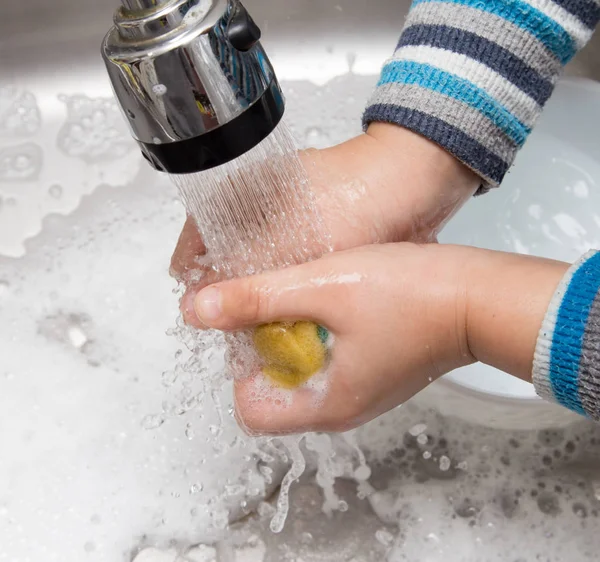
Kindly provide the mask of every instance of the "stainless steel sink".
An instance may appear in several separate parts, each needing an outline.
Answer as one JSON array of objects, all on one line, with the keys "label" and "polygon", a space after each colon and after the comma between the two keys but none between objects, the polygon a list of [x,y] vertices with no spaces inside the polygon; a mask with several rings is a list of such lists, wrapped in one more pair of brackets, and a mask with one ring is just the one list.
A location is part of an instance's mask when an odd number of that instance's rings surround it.
[{"label": "stainless steel sink", "polygon": [[[258,504],[241,505],[248,491],[232,491],[225,502],[222,491],[240,484],[251,489],[260,463],[242,448],[209,451],[216,458],[206,461],[204,434],[228,409],[198,408],[172,418],[161,416],[177,385],[169,379],[179,345],[163,333],[174,326],[177,304],[166,269],[184,214],[168,181],[145,166],[114,105],[98,46],[111,21],[116,0],[35,0],[5,3],[0,28],[0,451],[0,560],[126,561],[145,551],[146,561],[190,561],[319,561],[444,560],[449,561],[596,560],[600,539],[594,530],[600,508],[599,430],[585,422],[559,431],[501,432],[445,417],[412,403],[359,431],[356,437],[368,455],[374,472],[368,486],[340,480],[337,490],[341,502],[331,518],[321,514],[322,490],[309,475],[293,490],[290,520],[282,536],[268,532],[268,504],[222,533],[222,510],[234,502],[238,520]],[[246,5],[263,28],[264,43],[289,98],[289,118],[301,142],[321,146],[343,140],[360,129],[360,114],[384,60],[393,50],[409,3],[390,0],[247,0]],[[600,33],[568,68],[569,74],[600,80]],[[223,443],[237,439],[232,420],[225,419]],[[259,491],[259,499],[269,495],[278,481]],[[210,545],[190,553],[188,548],[202,542]],[[207,353],[216,370],[220,359]],[[341,458],[357,463],[356,453]],[[143,550],[155,546],[161,553]]]}]

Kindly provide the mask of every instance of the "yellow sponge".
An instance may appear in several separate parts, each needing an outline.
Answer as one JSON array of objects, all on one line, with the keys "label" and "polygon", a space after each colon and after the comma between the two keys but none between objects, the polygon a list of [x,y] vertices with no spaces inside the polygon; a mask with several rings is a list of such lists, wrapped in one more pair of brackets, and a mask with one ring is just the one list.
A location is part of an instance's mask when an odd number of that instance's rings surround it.
[{"label": "yellow sponge", "polygon": [[260,326],[254,331],[254,344],[259,355],[264,362],[263,373],[281,387],[291,389],[299,387],[324,367],[327,354],[327,349],[323,341],[322,332],[318,326],[311,322],[297,322],[293,323],[276,323]]}]

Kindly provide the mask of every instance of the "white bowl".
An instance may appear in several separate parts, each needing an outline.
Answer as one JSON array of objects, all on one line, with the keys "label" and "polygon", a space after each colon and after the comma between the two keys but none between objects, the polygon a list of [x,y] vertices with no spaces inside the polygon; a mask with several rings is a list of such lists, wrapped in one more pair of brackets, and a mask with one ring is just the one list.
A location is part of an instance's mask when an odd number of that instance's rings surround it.
[{"label": "white bowl", "polygon": [[[591,248],[600,248],[600,83],[581,79],[565,79],[557,87],[538,124],[501,188],[470,202],[447,227],[440,238],[443,243],[454,243],[540,256],[572,262]],[[423,396],[429,399],[444,413],[451,413],[471,421],[504,428],[562,426],[578,418],[556,406],[544,402],[536,396],[533,386],[482,364],[478,364],[452,373],[437,383]]]}]

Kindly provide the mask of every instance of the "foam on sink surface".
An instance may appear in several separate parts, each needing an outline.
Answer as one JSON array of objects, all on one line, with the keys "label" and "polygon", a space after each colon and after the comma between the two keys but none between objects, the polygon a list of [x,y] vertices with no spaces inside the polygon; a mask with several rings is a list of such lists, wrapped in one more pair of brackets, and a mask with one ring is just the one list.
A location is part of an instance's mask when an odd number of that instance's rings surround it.
[{"label": "foam on sink surface", "polygon": [[24,241],[40,233],[45,215],[52,213],[68,214],[78,207],[83,197],[91,193],[100,185],[127,186],[139,173],[143,160],[126,126],[114,98],[110,96],[92,98],[82,94],[69,96],[47,91],[33,92],[17,87],[0,84],[0,254],[15,257],[25,255]]},{"label": "foam on sink surface", "polygon": [[[5,450],[12,452],[0,462],[0,481],[7,482],[0,494],[0,555],[12,561],[27,558],[79,562],[83,556],[102,561],[126,560],[148,542],[166,550],[173,541],[188,545],[221,534],[227,502],[223,496],[209,504],[225,486],[236,486],[248,463],[243,452],[208,451],[217,458],[200,465],[207,428],[218,424],[218,414],[207,408],[202,419],[147,420],[156,431],[143,430],[141,420],[160,411],[167,392],[160,381],[160,371],[170,371],[178,347],[162,333],[175,321],[176,301],[165,269],[184,214],[167,182],[144,168],[136,183],[125,190],[99,189],[70,217],[48,217],[43,236],[30,242],[24,260],[0,260],[0,294],[3,389],[0,399],[0,433]],[[580,561],[600,548],[592,523],[597,505],[594,495],[596,476],[577,467],[596,467],[597,433],[592,427],[535,448],[542,434],[508,434],[492,433],[408,407],[372,424],[361,433],[361,443],[372,455],[373,477],[357,491],[370,499],[371,511],[354,502],[356,490],[342,500],[349,512],[336,512],[331,520],[321,516],[320,490],[303,487],[292,499],[291,521],[281,537],[266,532],[271,511],[264,510],[265,559],[281,560],[299,553],[333,562],[356,555],[359,560],[380,562],[386,554],[418,561],[426,551],[432,560],[465,559],[485,553],[485,560],[560,556],[568,544]],[[317,112],[297,129],[307,131],[307,143],[318,137],[322,118]],[[331,97],[349,89],[355,78],[345,77],[328,86]],[[231,444],[237,435],[232,419],[227,418],[222,443]],[[314,86],[306,83],[295,85],[303,100],[314,94]],[[526,522],[531,546],[505,539],[521,535]],[[229,505],[248,500],[237,487]],[[413,436],[409,429],[424,423],[427,428]],[[514,505],[517,491],[531,496]],[[358,120],[335,129],[354,128]],[[334,536],[347,538],[335,545]],[[322,143],[338,141],[332,135]],[[229,406],[223,394],[223,412]]]},{"label": "foam on sink surface", "polygon": [[[154,431],[143,428],[144,417],[169,408],[163,402],[179,404],[181,398],[162,384],[161,373],[172,370],[179,346],[164,333],[177,317],[177,299],[167,271],[171,250],[185,216],[167,182],[150,172],[142,195],[135,190],[116,192],[109,188],[98,190],[71,217],[53,218],[45,223],[45,236],[30,242],[25,260],[0,259],[0,277],[2,281],[0,339],[2,350],[0,409],[1,443],[11,454],[0,463],[0,519],[0,556],[13,560],[28,556],[74,562],[87,552],[101,560],[119,560],[145,535],[160,535],[156,542],[212,540],[224,531],[232,509],[233,518],[250,509],[277,485],[277,465],[270,484],[258,469],[259,460],[250,442],[231,447],[237,436],[244,437],[228,412],[231,393],[227,388],[222,394],[223,412],[218,412],[209,405],[189,415],[174,415]],[[206,442],[208,426],[221,427],[219,450]],[[223,356],[216,353],[206,359],[206,368],[216,372],[222,369]]]},{"label": "foam on sink surface", "polygon": [[[116,145],[103,136],[104,124],[98,111],[110,112],[110,100],[76,95],[61,99],[46,92],[37,99],[40,121],[37,141],[45,152],[44,165],[36,184],[19,186],[11,219],[19,229],[0,219],[0,255],[10,246],[28,250],[23,259],[0,258],[0,341],[3,349],[0,375],[7,387],[0,396],[0,429],[3,445],[12,455],[0,465],[0,480],[9,484],[0,493],[0,516],[8,525],[0,525],[0,559],[43,556],[65,562],[87,556],[113,561],[136,549],[143,536],[154,536],[159,547],[179,538],[189,543],[219,537],[230,516],[239,517],[275,488],[281,480],[281,461],[275,461],[270,471],[254,457],[255,446],[243,438],[230,414],[230,390],[221,395],[221,413],[209,406],[193,415],[176,415],[183,401],[173,368],[180,350],[163,332],[175,324],[177,301],[167,270],[171,252],[184,219],[184,212],[167,180],[146,166],[139,168],[137,151],[113,154]],[[218,372],[223,359],[218,353],[206,358],[211,372]],[[0,183],[2,198],[18,186]],[[98,185],[111,182],[111,177],[126,190]],[[196,389],[190,387],[186,400],[193,404]],[[208,427],[218,429],[206,444]],[[47,212],[59,210],[71,213],[63,217]],[[41,227],[44,234],[25,241]],[[310,119],[317,124],[321,118],[316,112]],[[100,133],[88,134],[99,123]]]}]

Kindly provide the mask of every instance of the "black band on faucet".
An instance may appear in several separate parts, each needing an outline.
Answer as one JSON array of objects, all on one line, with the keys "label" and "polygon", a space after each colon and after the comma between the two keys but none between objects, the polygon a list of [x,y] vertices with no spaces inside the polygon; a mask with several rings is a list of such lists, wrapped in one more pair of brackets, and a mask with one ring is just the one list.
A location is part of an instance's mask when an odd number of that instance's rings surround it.
[{"label": "black band on faucet", "polygon": [[274,79],[261,98],[236,118],[214,130],[192,139],[170,143],[156,144],[139,142],[143,155],[157,170],[172,174],[189,174],[204,171],[222,165],[235,159],[249,151],[269,136],[282,119],[286,107],[278,82]]}]

